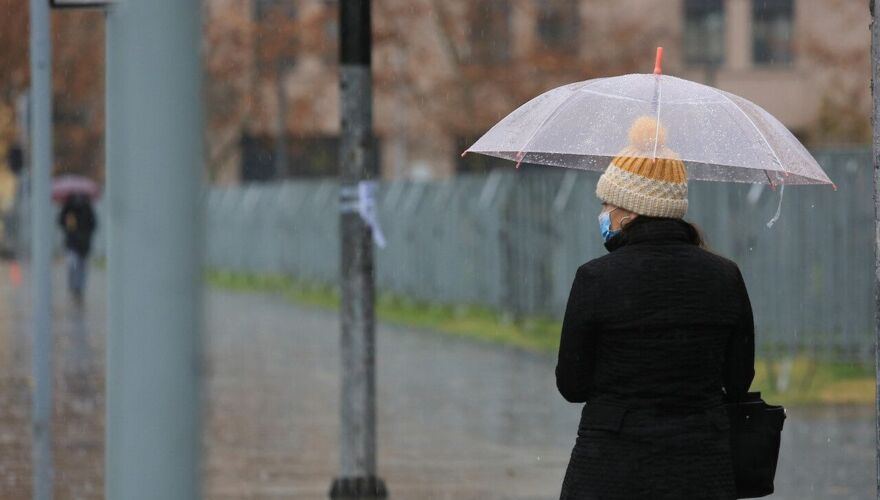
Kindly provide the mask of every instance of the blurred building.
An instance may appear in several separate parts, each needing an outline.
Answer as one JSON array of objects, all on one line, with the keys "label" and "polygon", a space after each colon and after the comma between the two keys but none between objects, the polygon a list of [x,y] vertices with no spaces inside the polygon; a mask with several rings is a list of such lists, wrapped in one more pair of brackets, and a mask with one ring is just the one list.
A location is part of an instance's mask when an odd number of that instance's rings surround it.
[{"label": "blurred building", "polygon": [[[52,12],[52,70],[54,153],[53,173],[75,173],[101,180],[104,157],[104,13],[97,9],[67,9]],[[0,208],[9,198],[4,193],[10,192],[10,182],[2,167],[8,149],[14,145],[23,143],[28,131],[25,106],[30,84],[30,75],[28,59],[28,4],[11,0],[0,0],[0,78]]]},{"label": "blurred building", "polygon": [[[431,178],[492,168],[497,162],[474,155],[461,159],[459,153],[500,118],[535,95],[561,84],[602,76],[652,71],[655,46],[666,46],[664,72],[714,85],[754,101],[775,115],[810,145],[866,142],[870,137],[870,38],[868,5],[862,0],[374,0],[374,124],[382,173],[385,178]],[[209,167],[216,182],[225,183],[293,177],[336,175],[339,122],[337,55],[338,0],[207,0],[206,23]]]}]

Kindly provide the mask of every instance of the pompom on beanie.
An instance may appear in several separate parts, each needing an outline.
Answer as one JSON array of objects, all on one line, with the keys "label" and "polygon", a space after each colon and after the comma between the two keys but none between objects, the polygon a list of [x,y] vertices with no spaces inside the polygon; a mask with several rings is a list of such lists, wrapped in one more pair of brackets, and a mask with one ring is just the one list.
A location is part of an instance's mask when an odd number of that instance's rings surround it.
[{"label": "pompom on beanie", "polygon": [[665,146],[666,130],[651,116],[642,116],[636,120],[629,130],[629,144],[614,158],[601,176],[597,184],[596,195],[602,201],[640,215],[656,217],[683,218],[687,212],[688,204],[687,174],[684,164],[673,151]]}]

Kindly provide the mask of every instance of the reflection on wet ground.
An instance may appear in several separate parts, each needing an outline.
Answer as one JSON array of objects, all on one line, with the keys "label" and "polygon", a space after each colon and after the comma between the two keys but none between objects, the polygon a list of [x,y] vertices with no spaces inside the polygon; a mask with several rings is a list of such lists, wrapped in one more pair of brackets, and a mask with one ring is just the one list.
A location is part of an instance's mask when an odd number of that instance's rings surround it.
[{"label": "reflection on wet ground", "polygon": [[[91,293],[86,304],[78,304],[71,301],[63,286],[57,286],[54,292],[53,317],[54,339],[54,385],[52,429],[56,499],[103,499],[103,397],[104,393],[103,358],[103,306],[100,293]],[[30,355],[30,297],[25,285],[15,286],[6,266],[0,266],[0,377],[0,499],[31,499]],[[55,283],[64,283],[59,272],[55,277]]]},{"label": "reflection on wet ground", "polygon": [[[556,393],[552,358],[436,334],[384,326],[378,331],[379,469],[395,499],[556,499],[575,434],[581,406],[567,403]],[[336,469],[339,389],[338,324],[335,314],[300,309],[278,297],[212,292],[208,293],[206,346],[205,497],[212,499],[324,499]],[[103,382],[104,286],[102,273],[95,273],[84,308],[75,308],[61,288],[56,294],[55,445],[58,498],[102,498]],[[871,407],[792,408],[786,426],[775,499],[867,499],[874,493],[874,421]],[[28,351],[25,291],[12,289],[5,278],[0,287],[0,499],[30,498]]]}]

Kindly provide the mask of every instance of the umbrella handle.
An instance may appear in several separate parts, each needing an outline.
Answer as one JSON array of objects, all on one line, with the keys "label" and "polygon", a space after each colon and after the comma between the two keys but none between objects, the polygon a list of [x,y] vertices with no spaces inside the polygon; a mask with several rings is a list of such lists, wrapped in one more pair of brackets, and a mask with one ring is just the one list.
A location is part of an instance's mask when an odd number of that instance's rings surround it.
[{"label": "umbrella handle", "polygon": [[657,47],[655,63],[654,74],[657,75],[662,75],[662,65],[663,47]]}]

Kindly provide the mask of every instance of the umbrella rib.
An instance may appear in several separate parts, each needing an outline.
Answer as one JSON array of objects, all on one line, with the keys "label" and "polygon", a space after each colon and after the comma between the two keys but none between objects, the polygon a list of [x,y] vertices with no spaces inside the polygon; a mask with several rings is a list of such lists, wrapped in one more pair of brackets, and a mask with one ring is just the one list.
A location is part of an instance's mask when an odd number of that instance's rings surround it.
[{"label": "umbrella rib", "polygon": [[[597,95],[598,96],[607,97],[620,100],[624,100],[642,103],[649,102],[647,99],[637,98],[595,90],[581,88],[575,88],[574,91]],[[670,103],[675,104],[689,104],[696,105],[723,102],[718,100],[705,97],[704,98],[676,99],[671,100]],[[661,75],[665,78],[669,77],[669,75]]]},{"label": "umbrella rib", "polygon": [[[661,84],[662,76],[657,74],[657,102],[655,133],[653,154],[652,161],[656,161],[660,127],[660,110],[661,104],[662,88]],[[658,48],[658,54],[660,51]]]},{"label": "umbrella rib", "polygon": [[518,151],[516,157],[516,167],[518,169],[524,157],[524,150],[527,149],[530,144],[539,131],[552,119],[556,117],[566,103],[567,104],[576,94],[573,90],[570,95],[557,105],[553,112],[548,115],[532,133],[522,147]]},{"label": "umbrella rib", "polygon": [[[749,116],[745,113],[743,109],[726,95],[722,92],[712,87],[708,87],[732,104],[748,121],[759,135],[770,151],[776,162],[785,173],[784,167],[774,149],[764,135]],[[766,169],[763,169],[766,176],[771,187],[775,187]]]},{"label": "umbrella rib", "polygon": [[529,138],[521,148],[517,151],[516,158],[516,168],[519,168],[520,165],[525,156],[524,151],[530,144],[539,131],[552,119],[556,117],[563,107],[566,104],[582,90],[597,83],[606,78],[602,78],[585,82],[584,85],[576,89],[570,90],[571,94],[558,104],[551,114],[550,113],[532,133]]},{"label": "umbrella rib", "polygon": [[626,96],[593,90],[587,90],[582,87],[575,90],[575,91],[580,92],[587,93],[610,98],[622,100],[625,100],[642,103],[649,102],[644,99],[635,98]]}]

